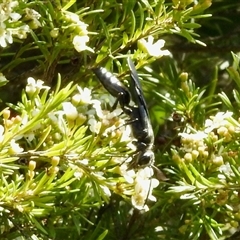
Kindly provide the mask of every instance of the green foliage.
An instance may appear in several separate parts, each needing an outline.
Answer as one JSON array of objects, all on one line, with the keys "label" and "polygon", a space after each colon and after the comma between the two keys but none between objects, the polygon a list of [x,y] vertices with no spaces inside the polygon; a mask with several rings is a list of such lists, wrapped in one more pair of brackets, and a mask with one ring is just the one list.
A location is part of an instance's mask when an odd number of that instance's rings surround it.
[{"label": "green foliage", "polygon": [[[19,1],[0,2],[1,16],[0,50],[1,62],[0,71],[1,75],[0,86],[1,105],[0,112],[0,233],[1,239],[110,239],[226,239],[237,233],[240,219],[239,211],[239,139],[240,73],[238,49],[238,16],[240,5],[236,1],[184,0],[98,1]],[[153,175],[153,167],[127,169],[134,156],[135,147],[128,119],[119,107],[112,109],[116,99],[107,93],[93,75],[91,68],[103,66],[112,72],[126,85],[129,77],[129,68],[125,59],[129,56],[134,60],[148,105],[155,136],[155,169],[162,169],[168,180],[163,182],[157,170]]]}]

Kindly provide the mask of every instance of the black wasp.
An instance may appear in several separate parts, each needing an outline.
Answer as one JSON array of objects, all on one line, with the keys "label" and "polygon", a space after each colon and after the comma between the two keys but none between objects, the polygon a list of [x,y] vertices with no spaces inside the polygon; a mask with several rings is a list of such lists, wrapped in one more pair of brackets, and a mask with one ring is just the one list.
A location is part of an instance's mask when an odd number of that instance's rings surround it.
[{"label": "black wasp", "polygon": [[[129,116],[129,123],[131,126],[133,136],[136,140],[134,143],[137,149],[132,162],[130,163],[130,167],[140,166],[141,167],[148,166],[152,166],[156,169],[153,165],[154,164],[155,156],[153,152],[154,140],[154,135],[152,127],[150,121],[149,114],[146,103],[137,73],[134,65],[131,59],[128,57],[128,63],[130,70],[130,74],[131,78],[129,82],[129,88],[126,88],[112,73],[108,72],[105,68],[101,67],[93,69],[94,73],[95,73],[99,80],[108,92],[113,96],[117,98],[116,102],[113,107],[116,107],[118,101],[124,113]],[[131,99],[134,104],[131,106]]]}]

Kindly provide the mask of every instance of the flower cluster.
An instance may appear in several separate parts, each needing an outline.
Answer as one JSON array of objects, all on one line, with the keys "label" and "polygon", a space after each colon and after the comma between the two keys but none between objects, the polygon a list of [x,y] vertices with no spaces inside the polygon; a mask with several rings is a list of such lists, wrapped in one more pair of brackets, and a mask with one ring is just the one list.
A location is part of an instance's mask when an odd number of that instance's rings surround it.
[{"label": "flower cluster", "polygon": [[[103,136],[108,136],[110,135],[113,142],[119,140],[117,139],[121,134],[121,132],[124,132],[124,141],[130,141],[129,134],[128,130],[128,137],[124,130],[126,124],[124,119],[118,117],[121,113],[121,109],[116,109],[111,112],[102,109],[102,104],[101,100],[94,99],[92,98],[93,94],[89,88],[82,88],[77,85],[77,92],[70,98],[65,100],[57,110],[47,113],[49,118],[48,122],[54,126],[58,132],[58,140],[62,139],[65,134],[70,134],[73,128],[79,127],[85,123],[89,126],[89,130],[94,134],[99,134]],[[40,111],[45,107],[38,95],[42,89],[49,90],[50,88],[43,85],[43,81],[33,79],[31,76],[28,80],[28,83],[26,87],[26,92],[29,98],[33,103],[35,105],[34,110],[30,113],[33,117]],[[36,137],[36,131],[42,130],[46,128],[46,119],[43,124],[39,124],[26,134],[23,136],[31,142],[34,138],[34,134]],[[29,120],[27,119],[25,117],[22,123],[26,125]]]},{"label": "flower cluster", "polygon": [[[233,139],[238,139],[240,131],[240,126],[239,122],[232,117],[233,113],[231,112],[220,112],[206,120],[202,131],[198,131],[181,133],[180,134],[182,146],[179,153],[174,155],[174,161],[182,161],[188,163],[195,161],[203,162],[207,166],[213,168],[219,168],[220,173],[223,171],[231,173],[226,169],[230,170],[228,160],[229,155],[231,154],[232,150],[229,153],[230,146],[227,144],[231,144]],[[234,156],[236,159],[236,154]]]},{"label": "flower cluster", "polygon": [[[80,20],[78,15],[74,13],[67,11],[63,11],[63,17],[62,22],[63,20],[63,24],[62,28],[64,28],[67,33],[70,34],[74,48],[79,52],[86,50],[93,52],[93,50],[89,47],[87,45],[89,38],[87,28],[88,25],[84,23],[84,22]],[[54,29],[54,35],[56,35],[56,31],[59,31],[56,29]]]},{"label": "flower cluster", "polygon": [[[82,88],[77,86],[67,98],[63,88],[63,93],[47,95],[50,89],[43,81],[29,77],[26,89],[26,93],[19,107],[23,111],[21,116],[10,117],[11,113],[8,109],[3,112],[4,125],[0,127],[0,140],[5,146],[6,151],[9,155],[20,156],[30,156],[28,172],[26,173],[29,180],[33,180],[39,174],[37,166],[41,163],[37,160],[39,156],[44,156],[48,159],[47,170],[47,175],[49,176],[58,172],[61,165],[62,154],[68,160],[67,165],[74,170],[76,179],[80,179],[84,175],[84,171],[90,171],[99,182],[100,187],[104,193],[108,192],[110,197],[111,190],[117,192],[121,195],[127,196],[131,198],[132,203],[135,208],[147,210],[146,200],[156,201],[152,194],[153,188],[157,187],[159,181],[153,178],[153,169],[150,167],[135,169],[129,169],[129,161],[133,161],[129,153],[134,153],[136,147],[133,143],[134,139],[129,126],[120,107],[110,111],[106,107],[106,99],[111,107],[115,104],[115,99],[104,94],[94,93],[90,88]],[[90,150],[82,155],[83,143],[83,139],[90,139],[85,136],[85,132],[92,137],[88,144]],[[108,181],[109,177],[114,173],[119,175],[118,180]],[[52,105],[62,96],[62,100],[53,107]],[[123,182],[124,186],[121,191],[117,190]],[[32,155],[31,149],[39,149]],[[25,149],[21,146],[29,145]],[[82,134],[80,129],[85,129]],[[109,166],[104,164],[109,163]]]},{"label": "flower cluster", "polygon": [[208,135],[201,131],[197,131],[199,132],[191,133],[181,133],[179,134],[181,138],[182,146],[182,151],[184,154],[183,158],[182,160],[186,162],[191,162],[199,157],[207,158],[208,156],[207,146],[205,141]]},{"label": "flower cluster", "polygon": [[12,128],[21,124],[22,118],[19,116],[11,117],[11,113],[10,110],[6,109],[2,111],[3,121],[3,125],[0,125],[0,145],[2,150],[1,155],[7,154],[11,155],[13,154],[17,154],[23,152],[23,148],[17,142],[18,138],[11,132]]},{"label": "flower cluster", "polygon": [[[239,171],[240,173],[239,161],[240,120],[234,119],[232,112],[218,112],[215,116],[210,116],[205,122],[201,130],[197,131],[190,127],[185,128],[185,132],[180,134],[181,140],[181,148],[174,150],[173,159],[177,164],[182,174],[177,175],[181,178],[177,186],[171,187],[180,198],[190,202],[195,201],[194,205],[201,203],[203,208],[212,209],[220,209],[219,214],[220,218],[226,214],[233,219],[230,226],[229,219],[224,220],[228,223],[223,226],[234,232],[238,230],[239,212]],[[180,229],[184,232],[189,226],[186,222]],[[217,221],[222,222],[218,217],[214,216]]]},{"label": "flower cluster", "polygon": [[217,116],[211,117],[212,118],[206,120],[205,127],[205,132],[208,133],[212,132],[212,131],[216,130],[219,137],[223,139],[225,143],[226,142],[230,142],[232,139],[233,135],[239,132],[240,131],[238,123],[237,124],[237,125],[232,123],[235,122],[236,124],[236,122],[232,117],[233,113],[232,112],[228,112],[224,113],[222,112],[220,112],[215,115]]},{"label": "flower cluster", "polygon": [[[125,160],[127,159],[122,158],[117,161],[121,161],[121,165],[116,169],[118,169],[118,173],[123,176],[126,182],[125,186],[120,188],[120,185],[116,185],[116,187],[115,191],[121,193],[119,194],[123,194],[131,196],[131,201],[133,206],[138,209],[141,210],[148,211],[149,209],[147,205],[148,200],[152,201],[156,201],[156,199],[152,194],[153,189],[157,187],[159,185],[159,181],[155,178],[153,176],[154,174],[153,169],[151,166],[147,166],[143,168],[135,169],[129,169],[128,161]],[[131,162],[131,157],[130,160]]]},{"label": "flower cluster", "polygon": [[[71,97],[71,101],[63,103],[63,111],[66,116],[68,120],[76,120],[78,117],[86,121],[90,131],[94,134],[99,134],[105,137],[111,135],[112,141],[115,139],[118,134],[120,127],[122,131],[124,131],[126,123],[124,119],[118,117],[122,111],[118,108],[110,112],[110,111],[102,109],[102,104],[104,104],[103,99],[99,98],[99,100],[94,98],[91,89],[87,88],[81,88],[79,85],[77,88],[78,92]],[[114,100],[110,98],[110,102]],[[128,135],[128,141],[130,141]],[[107,97],[105,95],[105,100]]]},{"label": "flower cluster", "polygon": [[[14,36],[20,39],[23,39],[27,37],[27,33],[31,30],[30,29],[29,25],[24,23],[24,14],[23,16],[19,14],[19,2],[17,1],[3,1],[0,5],[0,46],[4,48],[9,44],[13,44],[13,36]],[[26,16],[28,16],[28,21],[30,20],[36,22],[40,16],[35,10],[27,9],[26,10]],[[38,24],[40,24],[39,21]]]},{"label": "flower cluster", "polygon": [[147,207],[146,202],[147,200],[156,201],[156,199],[152,194],[152,190],[158,186],[159,185],[159,181],[157,179],[153,178],[153,169],[150,167],[144,167],[146,168],[139,169],[134,180],[135,184],[134,190],[135,190],[133,195],[132,196],[132,203],[134,207],[140,209],[140,210],[143,209],[146,211],[148,210],[148,205]]}]

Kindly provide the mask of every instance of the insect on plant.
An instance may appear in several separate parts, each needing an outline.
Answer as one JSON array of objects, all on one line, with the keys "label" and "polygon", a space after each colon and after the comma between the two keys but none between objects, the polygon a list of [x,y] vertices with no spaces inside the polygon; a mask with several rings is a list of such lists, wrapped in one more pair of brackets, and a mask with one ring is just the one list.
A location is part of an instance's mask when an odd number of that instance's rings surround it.
[{"label": "insect on plant", "polygon": [[[154,135],[150,120],[149,114],[146,103],[140,83],[137,72],[135,68],[134,64],[130,58],[128,58],[128,62],[130,73],[131,78],[129,82],[129,87],[128,89],[122,84],[120,80],[111,73],[102,67],[97,68],[93,69],[94,73],[105,88],[111,95],[117,98],[117,99],[113,107],[114,109],[118,103],[118,101],[123,111],[129,118],[129,123],[131,127],[133,136],[137,140],[134,143],[136,147],[136,151],[130,164],[129,168],[143,167],[148,166],[153,166],[156,171],[157,168],[153,165],[155,160],[155,156],[153,152],[154,140]],[[134,105],[130,105],[130,101],[131,99]]]},{"label": "insect on plant", "polygon": [[[166,180],[166,178],[162,172],[158,168],[154,166],[155,156],[153,151],[154,143],[154,135],[147,106],[140,83],[137,72],[135,68],[134,64],[130,58],[128,58],[128,64],[130,71],[130,79],[128,88],[123,85],[120,80],[111,73],[102,67],[97,68],[93,69],[94,73],[105,88],[112,96],[116,97],[116,101],[113,107],[115,108],[119,102],[122,111],[129,117],[128,124],[130,125],[133,137],[135,138],[134,145],[136,146],[136,150],[133,156],[131,161],[128,166],[128,169],[135,169],[139,172],[147,167],[154,170],[157,176],[161,180]],[[151,190],[151,182],[150,180],[149,189],[145,196],[144,200],[148,200],[148,196]],[[142,207],[145,203],[140,200]],[[150,178],[152,174],[151,174],[146,178]]]}]

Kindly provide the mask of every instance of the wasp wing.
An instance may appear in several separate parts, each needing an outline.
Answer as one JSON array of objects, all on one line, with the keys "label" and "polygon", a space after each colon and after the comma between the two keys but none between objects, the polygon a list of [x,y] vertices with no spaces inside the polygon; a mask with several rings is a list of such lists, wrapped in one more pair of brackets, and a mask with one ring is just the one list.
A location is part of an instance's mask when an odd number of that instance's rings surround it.
[{"label": "wasp wing", "polygon": [[127,59],[130,70],[131,79],[130,84],[130,89],[132,96],[133,100],[137,106],[141,109],[142,107],[145,111],[145,115],[146,113],[149,118],[149,113],[147,107],[146,101],[145,101],[141,85],[140,84],[139,78],[134,64],[131,59],[132,58],[129,58]]},{"label": "wasp wing", "polygon": [[128,58],[128,64],[130,69],[131,79],[129,84],[130,86],[130,90],[132,98],[136,106],[132,108],[131,119],[134,120],[132,124],[132,129],[134,137],[138,139],[140,141],[148,145],[148,144],[152,144],[154,140],[154,135],[152,127],[150,121],[149,113],[147,107],[147,106],[140,83],[137,72],[135,68],[134,64],[130,58]]}]

